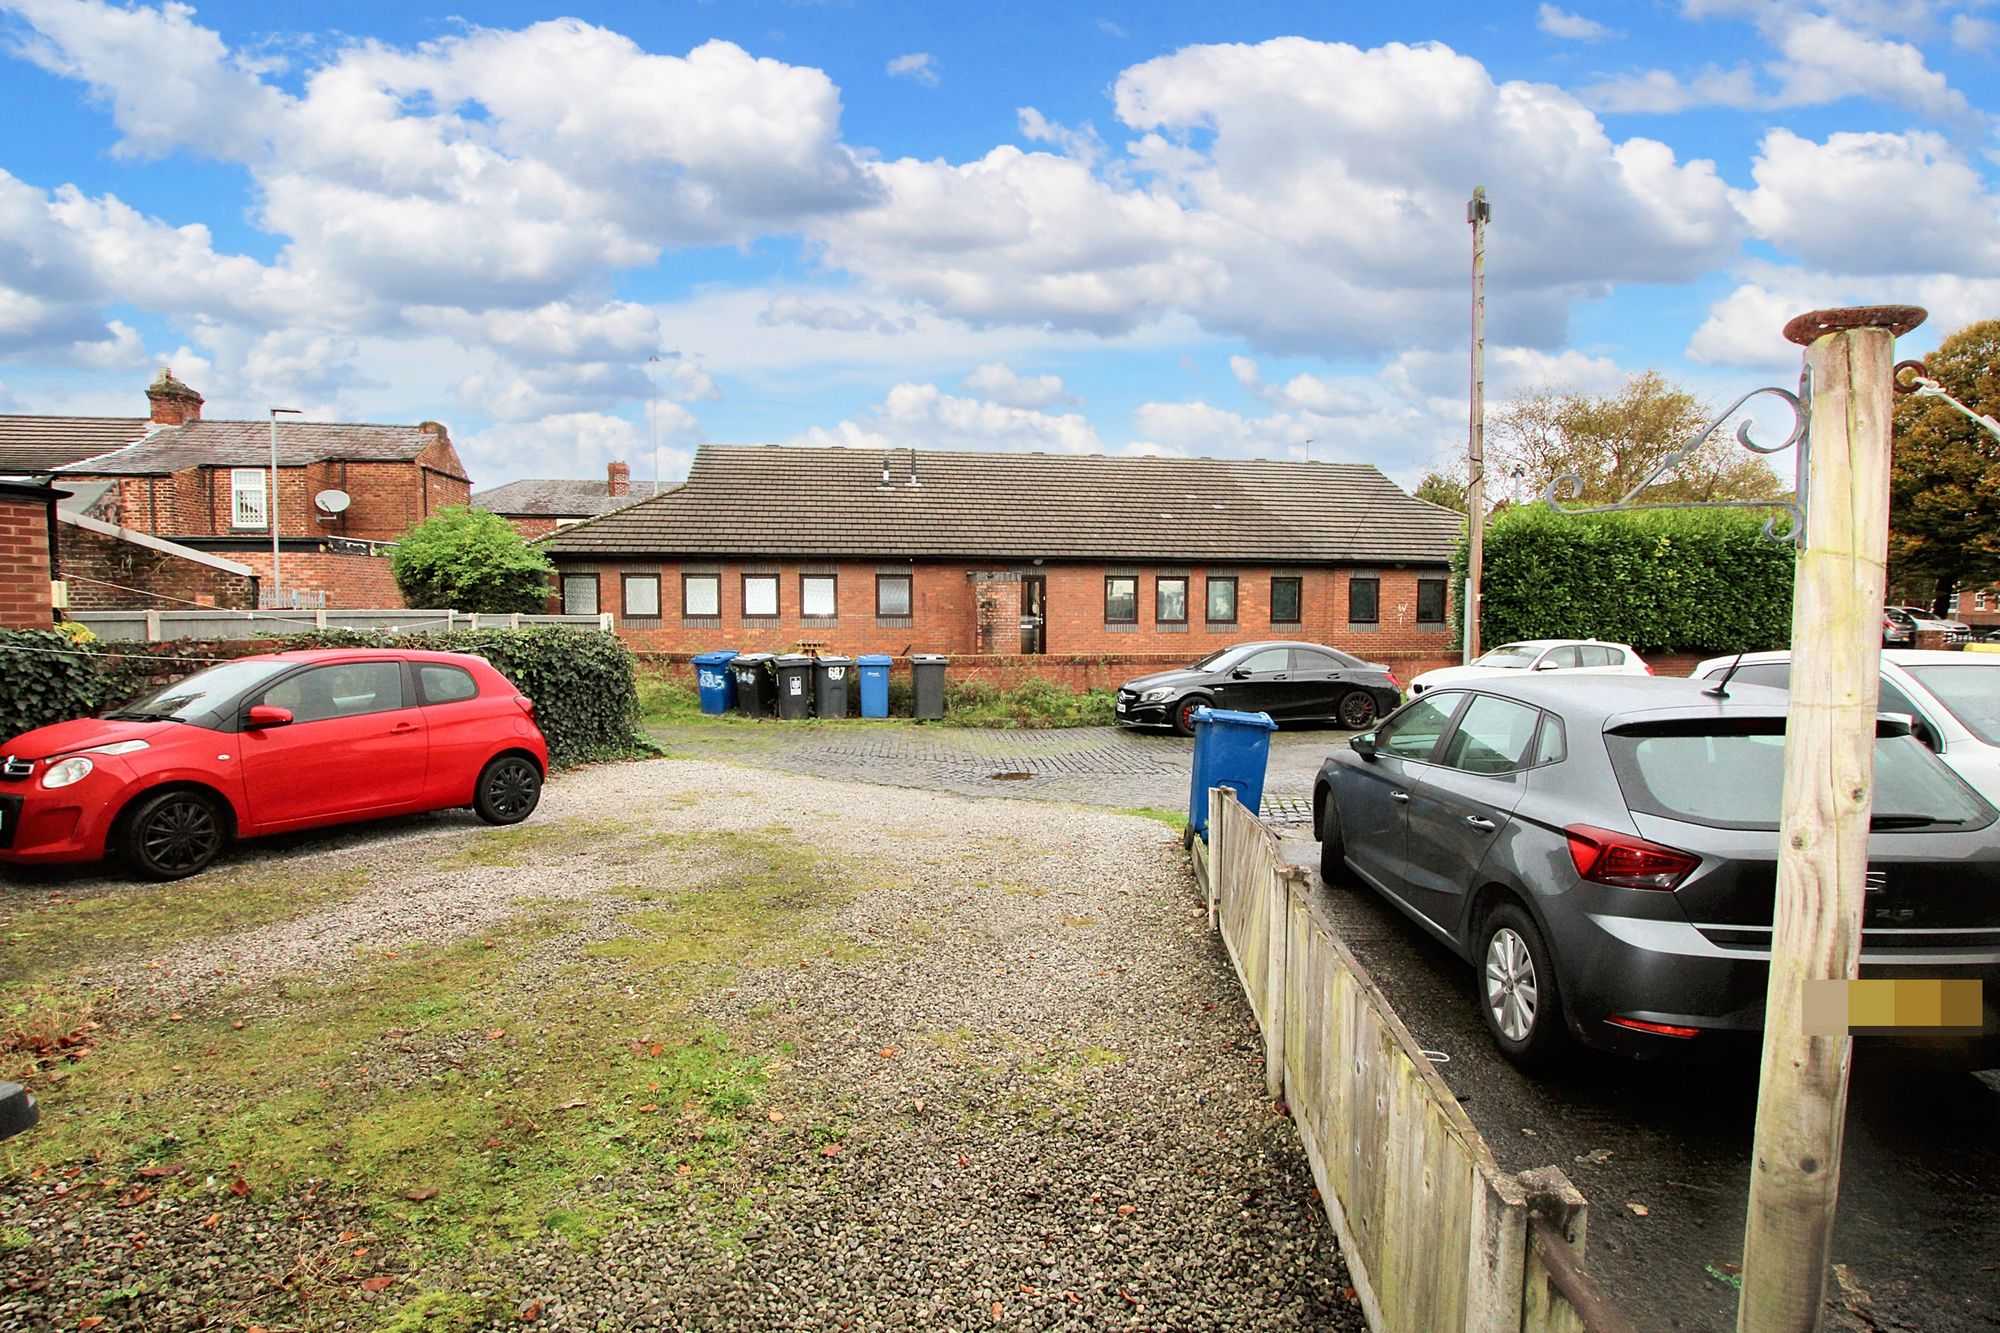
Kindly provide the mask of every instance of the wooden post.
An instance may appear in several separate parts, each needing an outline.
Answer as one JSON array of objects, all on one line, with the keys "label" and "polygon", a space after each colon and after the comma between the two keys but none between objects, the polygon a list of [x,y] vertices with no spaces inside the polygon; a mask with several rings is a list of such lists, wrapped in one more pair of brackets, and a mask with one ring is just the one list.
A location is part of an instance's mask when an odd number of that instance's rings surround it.
[{"label": "wooden post", "polygon": [[1305,872],[1300,868],[1279,864],[1274,866],[1268,884],[1269,917],[1267,923],[1267,952],[1264,1039],[1267,1094],[1275,1099],[1285,1096],[1289,928],[1295,883],[1303,879]]},{"label": "wooden post", "polygon": [[1887,533],[1894,337],[1920,324],[1925,312],[1900,306],[1814,312],[1789,322],[1785,336],[1808,347],[1810,456],[1805,501],[1808,528],[1795,582],[1791,677],[1774,927],[1738,1318],[1738,1331],[1779,1333],[1820,1328],[1837,1196],[1851,1038],[1804,1031],[1806,983],[1853,978],[1857,972],[1870,819]]}]

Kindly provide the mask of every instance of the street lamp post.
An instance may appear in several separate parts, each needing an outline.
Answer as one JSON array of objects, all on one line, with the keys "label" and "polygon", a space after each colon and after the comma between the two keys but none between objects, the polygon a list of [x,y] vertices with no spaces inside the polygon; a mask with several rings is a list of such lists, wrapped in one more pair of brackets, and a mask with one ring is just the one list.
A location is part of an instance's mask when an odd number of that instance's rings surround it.
[{"label": "street lamp post", "polygon": [[300,414],[302,410],[283,407],[270,407],[270,475],[267,517],[271,532],[273,561],[271,601],[274,607],[282,604],[283,590],[280,562],[278,490],[278,440],[275,417],[279,414]]}]

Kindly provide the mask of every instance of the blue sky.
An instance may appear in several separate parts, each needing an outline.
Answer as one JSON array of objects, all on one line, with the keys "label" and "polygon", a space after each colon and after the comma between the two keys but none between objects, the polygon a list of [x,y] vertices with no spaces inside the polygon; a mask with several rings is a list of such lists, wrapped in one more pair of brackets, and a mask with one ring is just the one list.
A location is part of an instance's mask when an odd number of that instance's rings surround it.
[{"label": "blue sky", "polygon": [[322,419],[447,422],[480,487],[524,476],[598,476],[613,458],[678,476],[699,441],[1246,455],[1374,462],[1405,483],[1464,443],[1469,189],[1490,191],[1489,398],[1542,386],[1600,391],[1656,367],[1717,401],[1797,372],[1778,326],[1814,306],[1894,300],[1932,309],[1911,350],[2000,309],[2000,4],[1981,0],[1672,0],[1594,5],[934,4],[770,0],[427,9],[420,4],[106,4],[91,0],[0,0],[0,291],[0,412],[140,414],[144,382],[164,364],[207,395],[209,417],[255,416],[280,403]]}]

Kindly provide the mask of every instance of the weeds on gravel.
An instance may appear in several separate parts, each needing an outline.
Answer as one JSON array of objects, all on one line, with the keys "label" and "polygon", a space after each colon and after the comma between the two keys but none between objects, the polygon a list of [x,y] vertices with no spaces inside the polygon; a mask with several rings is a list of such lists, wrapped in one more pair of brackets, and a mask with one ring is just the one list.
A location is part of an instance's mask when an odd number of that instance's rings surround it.
[{"label": "weeds on gravel", "polygon": [[[524,1240],[555,1236],[580,1245],[679,1198],[722,1234],[739,1225],[747,1147],[781,1135],[838,1133],[835,1128],[759,1114],[774,1067],[792,1054],[772,1021],[732,1033],[693,1013],[694,999],[744,966],[774,961],[837,965],[840,956],[819,923],[854,893],[853,872],[783,831],[704,832],[665,839],[620,825],[623,839],[673,863],[674,873],[609,891],[630,905],[612,919],[579,920],[573,903],[520,899],[506,924],[452,945],[374,948],[336,981],[283,980],[224,994],[184,1014],[125,1014],[106,1026],[96,1049],[38,1086],[45,1118],[37,1131],[0,1145],[0,1176],[76,1180],[72,1196],[107,1210],[132,1198],[216,1214],[276,1201],[287,1210],[330,1206],[366,1220],[368,1242],[305,1251],[243,1321],[316,1328],[359,1317],[357,1288],[377,1274],[390,1280],[359,1322],[390,1330],[481,1328],[512,1312],[487,1281],[446,1281],[448,1273],[507,1269],[502,1255]],[[581,820],[489,834],[467,865],[513,865],[611,834]],[[56,944],[41,959],[48,986],[10,989],[0,1001],[39,1005],[57,1027],[74,1017]],[[268,920],[282,897],[272,891],[240,912],[216,903],[190,909],[195,935]],[[163,941],[183,938],[178,922],[147,908],[132,919],[158,921]],[[0,1256],[37,1241],[0,1233]],[[644,881],[645,859],[620,867]],[[138,929],[106,909],[114,930]]]}]

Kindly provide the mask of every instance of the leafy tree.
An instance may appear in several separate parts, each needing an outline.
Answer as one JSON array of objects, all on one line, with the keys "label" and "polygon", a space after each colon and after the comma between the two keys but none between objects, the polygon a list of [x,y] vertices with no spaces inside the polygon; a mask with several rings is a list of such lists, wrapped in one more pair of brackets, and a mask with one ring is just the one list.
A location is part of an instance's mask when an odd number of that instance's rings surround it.
[{"label": "leafy tree", "polygon": [[553,567],[545,554],[528,546],[516,530],[500,516],[475,508],[456,506],[442,510],[404,535],[390,554],[391,568],[398,586],[409,605],[485,613],[539,612],[546,606]]},{"label": "leafy tree", "polygon": [[[1500,408],[1487,431],[1488,495],[1512,489],[1517,499],[1534,500],[1558,477],[1575,473],[1584,483],[1577,504],[1612,504],[1635,487],[1672,452],[1687,444],[1712,419],[1712,410],[1689,392],[1651,370],[1633,375],[1617,393],[1602,396],[1545,387],[1523,393]],[[1788,489],[1762,459],[1741,450],[1725,432],[1719,432],[1634,503],[1781,498]]]},{"label": "leafy tree", "polygon": [[1438,470],[1433,470],[1426,473],[1420,480],[1412,493],[1414,497],[1461,513],[1468,512],[1467,489],[1463,481],[1454,476]]},{"label": "leafy tree", "polygon": [[[1957,586],[1983,586],[2000,577],[2000,440],[1940,399],[1899,396],[1895,407],[1890,482],[1889,574],[1892,584],[1911,590],[1940,612]],[[1925,361],[1929,377],[1973,411],[2000,419],[2000,320],[1985,320],[1952,333]]]}]

